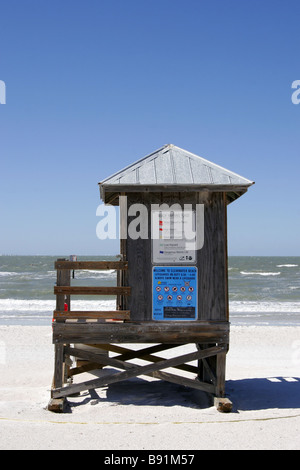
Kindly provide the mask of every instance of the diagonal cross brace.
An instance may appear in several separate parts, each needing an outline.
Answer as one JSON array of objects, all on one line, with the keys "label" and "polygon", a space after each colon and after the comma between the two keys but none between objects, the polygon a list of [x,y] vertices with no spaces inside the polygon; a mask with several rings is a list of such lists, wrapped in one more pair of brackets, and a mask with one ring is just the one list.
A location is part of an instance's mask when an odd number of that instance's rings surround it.
[{"label": "diagonal cross brace", "polygon": [[[111,351],[120,354],[114,358],[120,361],[128,361],[132,359],[140,359],[151,362],[158,362],[164,360],[164,358],[152,354],[162,351],[165,351],[169,349],[176,348],[181,345],[175,344],[160,344],[137,350],[133,350],[113,344],[95,345],[93,346],[107,351]],[[188,371],[186,372],[198,373],[198,369],[194,366],[186,364],[180,365],[174,367],[179,368],[177,369]],[[94,359],[90,358],[90,362]]]},{"label": "diagonal cross brace", "polygon": [[[137,351],[114,345],[107,345],[110,351],[126,353],[119,356],[115,357],[105,362],[109,362],[111,366],[126,370],[136,368],[136,365],[125,361],[124,357],[126,356],[126,360],[135,358],[135,356],[151,362],[158,362],[164,360],[164,359],[154,356],[145,355],[145,351],[166,349],[163,344],[155,346]],[[215,393],[215,386],[211,384],[199,381],[198,379],[191,379],[186,377],[168,373],[168,372],[155,371],[153,372],[149,372],[145,375],[169,382],[178,384],[204,391],[210,393]],[[82,350],[78,351],[78,349],[70,348],[66,348],[66,353],[72,355],[80,354],[82,358],[92,362],[92,366],[88,370],[97,369],[97,363],[103,365],[103,361],[101,361],[101,357],[95,359],[94,353],[86,351],[84,351],[82,355]],[[195,372],[196,367],[186,364],[174,366],[179,369],[186,370],[190,372]]]},{"label": "diagonal cross brace", "polygon": [[[204,350],[198,351],[173,358],[160,361],[158,363],[142,366],[133,365],[130,369],[108,376],[88,381],[78,384],[74,384],[66,387],[58,388],[53,390],[53,398],[65,397],[69,395],[83,391],[97,388],[117,382],[139,376],[144,375],[157,371],[195,360],[197,360],[213,356],[225,351],[225,348],[220,346],[215,346]],[[107,365],[112,365],[121,368],[118,359],[109,358],[104,356],[101,359],[101,363]],[[65,353],[72,355],[77,355],[83,357],[82,351],[75,348],[65,347]]]}]

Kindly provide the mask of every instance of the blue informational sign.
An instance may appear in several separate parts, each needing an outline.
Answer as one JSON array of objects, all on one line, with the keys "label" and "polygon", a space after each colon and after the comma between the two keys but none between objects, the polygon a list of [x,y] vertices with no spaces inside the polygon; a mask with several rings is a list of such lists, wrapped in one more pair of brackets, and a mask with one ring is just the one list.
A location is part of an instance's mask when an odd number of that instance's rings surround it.
[{"label": "blue informational sign", "polygon": [[181,321],[185,320],[188,321],[197,320],[197,267],[185,267],[155,266],[153,269],[153,320],[162,321]]}]

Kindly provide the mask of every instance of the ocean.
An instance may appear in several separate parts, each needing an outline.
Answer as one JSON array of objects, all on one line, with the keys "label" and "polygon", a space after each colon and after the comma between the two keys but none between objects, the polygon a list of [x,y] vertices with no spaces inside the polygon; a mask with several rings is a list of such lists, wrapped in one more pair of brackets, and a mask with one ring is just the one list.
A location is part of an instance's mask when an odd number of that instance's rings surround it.
[{"label": "ocean", "polygon": [[[232,325],[272,325],[293,326],[300,325],[300,257],[229,257],[228,268],[230,321]],[[1,256],[0,258],[0,325],[50,325],[55,304],[55,297],[53,293],[53,288],[56,282],[56,272],[53,265],[59,256]],[[75,278],[71,285],[98,285],[111,286],[116,285],[116,274],[114,270],[108,271],[75,271]],[[115,298],[108,296],[95,299],[90,297],[77,299],[72,297],[72,310],[115,310]],[[115,260],[116,258],[107,256],[91,257],[78,256],[78,260]]]}]

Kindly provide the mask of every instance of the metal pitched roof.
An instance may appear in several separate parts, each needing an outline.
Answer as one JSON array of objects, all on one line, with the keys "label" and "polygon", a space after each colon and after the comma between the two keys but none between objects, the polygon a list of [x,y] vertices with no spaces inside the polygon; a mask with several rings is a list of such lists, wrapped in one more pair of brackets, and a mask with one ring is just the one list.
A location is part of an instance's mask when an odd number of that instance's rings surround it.
[{"label": "metal pitched roof", "polygon": [[177,190],[174,188],[183,186],[191,190],[195,190],[199,187],[206,187],[212,189],[222,188],[224,190],[236,187],[246,190],[253,182],[239,175],[190,152],[182,149],[172,144],[168,144],[121,170],[99,183],[102,199],[105,200],[105,192],[111,189],[114,191],[136,187],[137,192],[143,186],[150,186],[154,191],[156,187],[172,188],[172,190]]}]

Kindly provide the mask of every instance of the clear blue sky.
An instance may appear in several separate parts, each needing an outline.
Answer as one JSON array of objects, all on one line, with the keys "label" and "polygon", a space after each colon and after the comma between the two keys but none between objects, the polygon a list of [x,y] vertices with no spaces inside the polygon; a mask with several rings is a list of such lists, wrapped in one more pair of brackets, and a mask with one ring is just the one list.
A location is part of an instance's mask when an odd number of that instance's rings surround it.
[{"label": "clear blue sky", "polygon": [[0,0],[0,79],[7,83],[6,105],[0,105],[0,254],[50,254],[57,255],[118,253],[119,242],[102,243],[96,236],[96,209],[100,202],[97,182],[167,143],[173,143],[257,182],[247,193],[228,207],[229,255],[300,255],[299,191],[300,173],[300,105],[291,103],[292,81],[300,79],[300,0],[142,0]]}]

